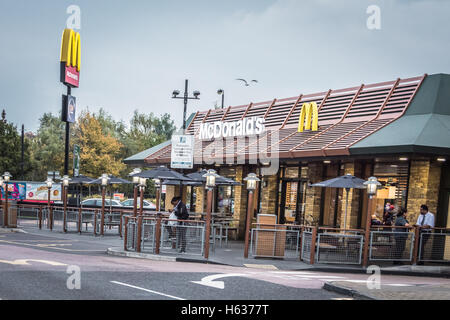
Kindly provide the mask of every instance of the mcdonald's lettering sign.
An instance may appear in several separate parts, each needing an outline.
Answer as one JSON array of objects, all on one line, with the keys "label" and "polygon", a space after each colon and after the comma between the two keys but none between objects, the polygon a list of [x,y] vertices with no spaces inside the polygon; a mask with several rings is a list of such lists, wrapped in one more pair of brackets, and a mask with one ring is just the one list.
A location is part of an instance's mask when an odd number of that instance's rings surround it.
[{"label": "mcdonald's lettering sign", "polygon": [[65,29],[63,32],[61,45],[60,68],[60,81],[63,83],[72,87],[79,87],[79,83],[81,62],[81,57],[80,34],[70,29]]},{"label": "mcdonald's lettering sign", "polygon": [[[298,132],[302,132],[305,130],[317,131],[318,129],[318,108],[316,103],[314,102],[310,102],[312,103],[304,103],[302,106],[299,118],[298,128]],[[305,123],[306,120],[306,125]]]}]

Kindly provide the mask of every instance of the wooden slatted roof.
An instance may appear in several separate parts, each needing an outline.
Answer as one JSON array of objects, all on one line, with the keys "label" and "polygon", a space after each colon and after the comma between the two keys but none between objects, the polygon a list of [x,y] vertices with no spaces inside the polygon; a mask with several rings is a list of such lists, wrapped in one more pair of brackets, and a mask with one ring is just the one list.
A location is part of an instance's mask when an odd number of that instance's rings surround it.
[{"label": "wooden slatted roof", "polygon": [[[269,153],[278,149],[280,158],[296,158],[335,155],[349,155],[349,147],[389,124],[403,115],[426,75],[423,76],[358,86],[336,90],[329,90],[312,94],[300,94],[291,98],[278,99],[227,108],[197,112],[187,130],[189,134],[195,135],[201,123],[211,123],[217,121],[235,121],[250,117],[265,117],[266,133],[258,137],[250,137],[243,143],[234,138],[226,144],[223,140],[217,149],[209,153],[214,159],[225,161],[225,157],[244,155],[248,158],[254,157],[257,151]],[[311,131],[297,132],[299,117],[302,105],[307,102],[315,102],[319,107],[319,131]],[[170,163],[170,145],[147,157],[146,163]],[[214,141],[201,141],[195,136],[195,150],[214,149]]]}]

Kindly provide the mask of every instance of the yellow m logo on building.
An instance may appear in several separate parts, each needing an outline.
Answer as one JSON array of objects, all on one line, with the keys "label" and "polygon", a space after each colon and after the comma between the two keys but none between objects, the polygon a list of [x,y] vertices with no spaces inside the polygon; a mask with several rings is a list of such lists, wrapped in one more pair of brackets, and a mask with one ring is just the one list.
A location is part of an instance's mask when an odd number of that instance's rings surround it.
[{"label": "yellow m logo on building", "polygon": [[[298,132],[303,132],[304,130],[308,130],[317,131],[318,129],[318,108],[316,103],[314,102],[310,102],[312,103],[304,103],[301,109],[298,126]],[[305,123],[306,120],[306,125]]]},{"label": "yellow m logo on building", "polygon": [[71,66],[72,67],[76,67],[79,73],[81,66],[81,51],[80,38],[80,34],[71,29],[65,29],[63,32],[61,46],[61,54],[60,61],[65,62],[67,67]]}]

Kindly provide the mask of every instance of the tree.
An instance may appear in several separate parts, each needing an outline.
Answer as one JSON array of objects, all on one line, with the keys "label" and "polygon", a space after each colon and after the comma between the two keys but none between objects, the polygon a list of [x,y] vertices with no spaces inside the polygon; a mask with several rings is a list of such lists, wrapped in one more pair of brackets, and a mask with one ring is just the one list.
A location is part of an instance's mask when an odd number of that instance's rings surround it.
[{"label": "tree", "polygon": [[[0,121],[0,174],[2,174],[6,171],[10,172],[15,180],[20,179],[21,175],[21,138],[15,125],[7,122],[4,109]],[[24,159],[29,159],[29,143],[25,139],[24,148]],[[25,161],[24,170],[24,174],[27,174],[30,170],[30,166],[29,161]]]},{"label": "tree", "polygon": [[103,133],[101,122],[88,111],[84,111],[80,116],[77,123],[75,136],[76,143],[81,147],[80,163],[81,171],[88,176],[97,177],[104,173],[106,173],[118,176],[127,167],[122,163],[121,150],[123,146],[111,133]]},{"label": "tree", "polygon": [[147,114],[139,113],[136,109],[130,122],[130,128],[124,140],[126,141],[125,145],[127,145],[126,156],[130,156],[161,143],[169,139],[175,130],[174,122],[170,119],[170,115],[166,113],[160,118],[156,117],[153,113]]},{"label": "tree", "polygon": [[44,113],[44,115],[39,119],[40,125],[36,135],[31,141],[31,160],[33,167],[33,171],[31,174],[31,180],[39,181],[43,181],[46,179],[48,171],[58,171],[62,174],[64,167],[64,155],[65,123],[61,121],[60,117],[56,116],[51,113]]}]

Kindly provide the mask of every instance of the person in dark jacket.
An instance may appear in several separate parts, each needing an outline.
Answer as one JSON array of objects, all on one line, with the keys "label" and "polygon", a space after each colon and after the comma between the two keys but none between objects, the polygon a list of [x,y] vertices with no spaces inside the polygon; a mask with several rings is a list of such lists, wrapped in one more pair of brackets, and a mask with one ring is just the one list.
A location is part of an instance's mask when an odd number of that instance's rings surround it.
[{"label": "person in dark jacket", "polygon": [[[181,201],[181,197],[173,197],[170,203],[174,206],[173,211],[177,217],[178,220],[186,220],[189,218],[189,214],[185,204]],[[186,229],[185,224],[183,221],[179,221],[178,225],[176,226],[177,242],[177,248],[179,248],[179,253],[185,253],[186,251]]]},{"label": "person in dark jacket", "polygon": [[[402,258],[404,250],[405,250],[406,242],[408,238],[408,228],[395,228],[395,236],[394,234],[395,242],[395,246],[394,255],[396,259],[400,259]],[[397,217],[395,221],[395,226],[410,227],[408,220],[406,218],[407,210],[404,208],[400,208],[399,212],[397,213]],[[393,264],[401,264],[401,261],[396,260]]]}]

